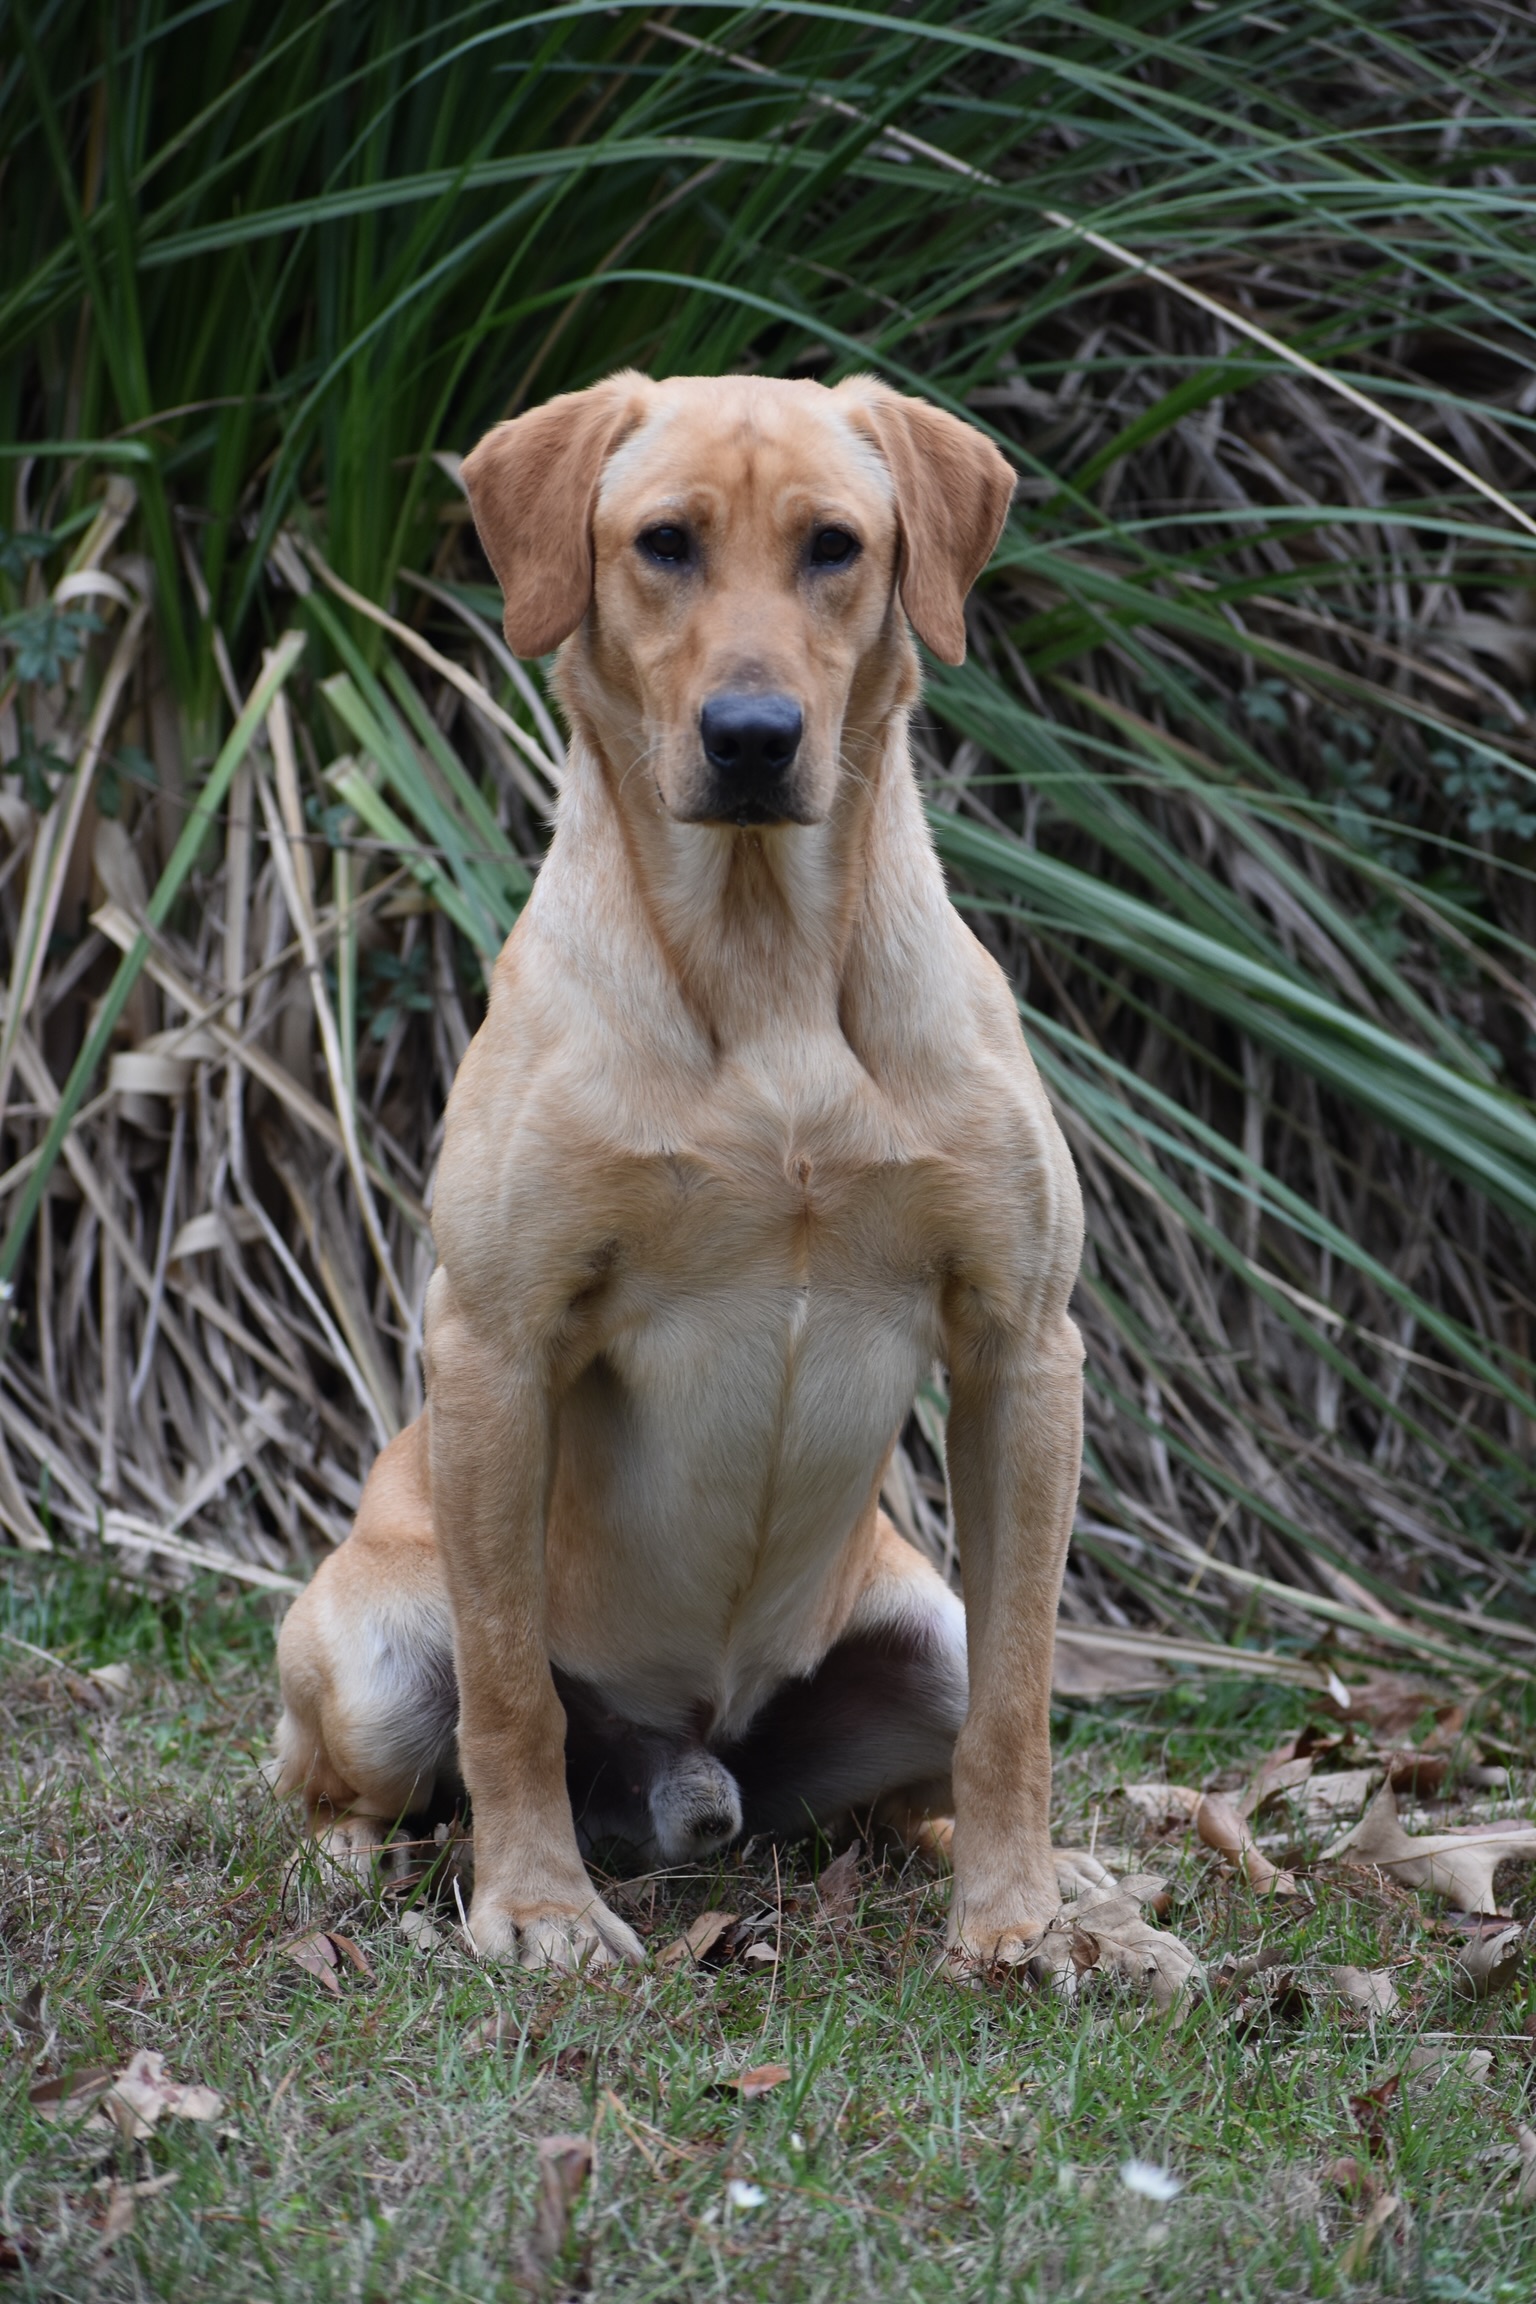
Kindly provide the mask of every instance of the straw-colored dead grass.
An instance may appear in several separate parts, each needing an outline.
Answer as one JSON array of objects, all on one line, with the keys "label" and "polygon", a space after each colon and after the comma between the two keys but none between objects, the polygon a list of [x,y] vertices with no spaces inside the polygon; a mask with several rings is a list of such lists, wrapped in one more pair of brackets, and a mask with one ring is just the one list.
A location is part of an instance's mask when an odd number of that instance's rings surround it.
[{"label": "straw-colored dead grass", "polygon": [[[788,8],[742,25],[586,11],[509,25],[481,7],[324,27],[296,9],[221,11],[229,51],[140,25],[108,56],[95,18],[57,9],[5,86],[20,181],[0,321],[15,418],[0,704],[0,1196],[12,1320],[0,1367],[0,1525],[23,1547],[98,1548],[163,1588],[205,1565],[280,1590],[341,1535],[372,1454],[420,1402],[419,1325],[439,1116],[496,951],[536,870],[563,767],[540,671],[506,656],[450,453],[503,409],[631,358],[660,367],[877,365],[991,424],[1021,468],[1019,505],[973,616],[971,662],[933,675],[918,754],[956,898],[1011,971],[1089,1192],[1090,1445],[1062,1656],[1082,1688],[1241,1647],[1314,1684],[1334,1653],[1413,1654],[1453,1675],[1521,1675],[1532,1661],[1533,855],[1526,196],[1530,27],[1491,3],[1443,16],[1371,3],[1276,23],[1223,8],[1082,18],[1001,5],[901,22]],[[939,1370],[904,1436],[887,1500],[909,1536],[951,1566]]]}]

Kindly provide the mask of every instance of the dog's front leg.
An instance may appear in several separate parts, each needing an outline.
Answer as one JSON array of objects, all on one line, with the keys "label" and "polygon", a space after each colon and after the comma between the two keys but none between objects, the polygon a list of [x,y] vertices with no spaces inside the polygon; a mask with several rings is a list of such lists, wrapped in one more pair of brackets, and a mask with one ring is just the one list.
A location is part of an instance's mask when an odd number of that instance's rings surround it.
[{"label": "dog's front leg", "polygon": [[469,1924],[477,1950],[485,1957],[514,1952],[525,1966],[599,1966],[615,1957],[643,1958],[637,1937],[598,1899],[579,1853],[567,1789],[565,1758],[566,1719],[551,1677],[546,1630],[544,1541],[552,1463],[553,1421],[548,1374],[532,1357],[518,1359],[476,1333],[454,1303],[440,1271],[431,1301],[428,1338],[430,1449],[433,1519],[452,1606],[460,1703],[459,1746],[463,1777],[473,1804],[475,1885]]},{"label": "dog's front leg", "polygon": [[954,1957],[964,1970],[1026,1959],[1060,1906],[1049,1832],[1051,1777],[1049,1710],[1055,1620],[1079,1482],[1082,1424],[1082,1346],[1075,1327],[1062,1311],[1041,1322],[979,1331],[962,1321],[950,1341],[952,1399],[946,1450],[966,1600],[971,1703],[954,1755],[954,1885],[949,1934]]}]

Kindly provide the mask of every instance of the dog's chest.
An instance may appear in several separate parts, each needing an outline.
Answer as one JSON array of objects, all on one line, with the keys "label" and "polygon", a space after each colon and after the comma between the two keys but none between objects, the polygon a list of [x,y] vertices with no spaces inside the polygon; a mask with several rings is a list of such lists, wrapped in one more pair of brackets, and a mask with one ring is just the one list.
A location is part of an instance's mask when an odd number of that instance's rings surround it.
[{"label": "dog's chest", "polygon": [[870,1501],[887,1449],[939,1344],[938,1210],[944,1167],[875,1111],[742,1095],[704,1113],[690,1141],[644,1163],[643,1189],[633,1175],[623,1197],[645,1214],[629,1231],[605,1285],[600,1345],[562,1406],[559,1529],[582,1547],[581,1573],[555,1571],[569,1662],[612,1684],[617,1674],[649,1715],[665,1716],[673,1698],[725,1710],[801,1665],[846,1542]]},{"label": "dog's chest", "polygon": [[646,1217],[625,1245],[615,1311],[623,1327],[686,1319],[704,1298],[718,1296],[741,1307],[744,1326],[779,1330],[790,1343],[845,1313],[860,1321],[910,1318],[917,1298],[930,1299],[938,1283],[949,1160],[917,1124],[894,1108],[843,1051],[773,1073],[746,1067],[698,1105],[667,1150],[644,1161]]}]

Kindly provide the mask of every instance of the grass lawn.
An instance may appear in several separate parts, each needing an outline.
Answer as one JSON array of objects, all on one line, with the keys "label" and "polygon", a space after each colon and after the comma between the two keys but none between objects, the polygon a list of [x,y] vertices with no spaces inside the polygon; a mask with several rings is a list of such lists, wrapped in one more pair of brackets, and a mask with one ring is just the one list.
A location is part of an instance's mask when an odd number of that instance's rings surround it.
[{"label": "grass lawn", "polygon": [[[1217,1681],[1058,1715],[1058,1837],[1168,1875],[1169,1919],[1211,1965],[1212,1987],[1172,2018],[1091,1980],[1072,2003],[1030,1988],[962,1990],[937,1975],[943,1885],[863,1860],[850,1910],[829,1913],[813,1883],[827,1850],[764,1851],[618,1890],[654,1957],[646,1972],[596,1982],[485,1971],[425,1889],[358,1889],[304,1856],[257,1774],[273,1709],[272,1613],[266,1602],[150,1598],[89,1567],[10,1560],[0,1687],[8,1814],[1,1885],[8,2045],[0,2147],[6,2292],[47,2299],[504,2299],[529,2294],[681,2299],[1383,2297],[1526,2300],[1536,2294],[1536,2205],[1520,2205],[1518,2128],[1532,2121],[1530,1987],[1478,2004],[1451,1991],[1455,1939],[1435,1901],[1332,1864],[1308,1882],[1316,1902],[1265,1907],[1188,1834],[1149,1842],[1116,1788],[1141,1779],[1235,1786],[1309,1714],[1304,1692]],[[92,2067],[118,2072],[138,2049],[159,2052],[170,2081],[206,2084],[223,2102],[211,2119],[165,2117],[136,2142],[84,2114],[44,2120],[29,2099],[41,2080]],[[595,2164],[546,2281],[531,2268],[540,2138],[562,2131],[591,2139]],[[725,1964],[655,1958],[711,1908],[748,1921]],[[1351,2008],[1327,1983],[1336,1963],[1392,1972],[1402,2006],[1390,2019]],[[284,1947],[320,1928],[348,1938],[328,1988]],[[1505,1755],[1525,1731],[1485,1705],[1461,1743]],[[1183,2180],[1176,2198],[1148,2198],[1121,2177],[1135,2159]],[[789,2075],[751,2100],[721,2082],[777,2062]],[[1278,1946],[1284,1965],[1223,1980],[1222,1960]],[[1530,1909],[1531,1875],[1505,1869],[1505,1907]],[[1296,1809],[1289,1844],[1306,1856],[1322,1843]],[[117,1691],[82,1676],[116,1661],[128,1668]]]}]

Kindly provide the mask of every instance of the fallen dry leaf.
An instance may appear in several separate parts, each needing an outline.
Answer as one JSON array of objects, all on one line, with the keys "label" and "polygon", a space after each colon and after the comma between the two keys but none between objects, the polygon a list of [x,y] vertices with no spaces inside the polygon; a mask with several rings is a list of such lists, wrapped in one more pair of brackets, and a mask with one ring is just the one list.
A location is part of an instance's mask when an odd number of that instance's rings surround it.
[{"label": "fallen dry leaf", "polygon": [[1389,2151],[1388,2114],[1401,2092],[1401,2074],[1392,2073],[1369,2089],[1350,2097],[1350,2106],[1360,2137],[1369,2153],[1378,2157],[1385,2157]]},{"label": "fallen dry leaf", "polygon": [[775,1946],[760,1941],[748,1945],[741,1954],[742,1961],[763,1965],[777,1965],[779,1958],[779,1953]]},{"label": "fallen dry leaf", "polygon": [[373,1972],[365,1954],[362,1949],[352,1938],[334,1931],[328,1931],[329,1941],[356,1972],[366,1979],[372,1980]]},{"label": "fallen dry leaf", "polygon": [[341,1989],[337,1973],[343,1960],[363,1977],[371,1979],[373,1972],[360,1947],[350,1938],[334,1932],[316,1930],[290,1940],[279,1946],[278,1950],[296,1963],[334,1995],[339,1996]]},{"label": "fallen dry leaf", "polygon": [[1331,1968],[1331,1979],[1338,1993],[1352,2005],[1374,2015],[1391,2015],[1398,2010],[1400,2003],[1394,1979],[1388,1970],[1369,1971],[1346,1965]]},{"label": "fallen dry leaf", "polygon": [[736,2091],[743,2101],[752,2101],[765,2095],[791,2078],[791,2068],[781,2063],[771,2063],[747,2069],[739,2074],[724,2078],[716,2084],[720,2091]]},{"label": "fallen dry leaf", "polygon": [[1244,1976],[1245,1962],[1240,1960],[1216,1980],[1221,1986],[1236,1987],[1240,1994],[1233,2020],[1240,2035],[1255,2030],[1267,2030],[1277,2023],[1299,2023],[1313,2003],[1313,1993],[1297,1971],[1280,1964],[1279,1951],[1273,1951]]},{"label": "fallen dry leaf", "polygon": [[1494,1913],[1493,1880],[1498,1864],[1508,1859],[1536,1860],[1536,1826],[1493,1824],[1434,1835],[1409,1835],[1402,1827],[1392,1786],[1387,1782],[1357,1825],[1323,1851],[1320,1861],[1333,1860],[1347,1854],[1357,1863],[1376,1866],[1406,1886],[1431,1889],[1468,1913]]},{"label": "fallen dry leaf", "polygon": [[1321,2179],[1331,2188],[1348,2195],[1374,2199],[1380,2195],[1381,2185],[1368,2162],[1351,2155],[1337,2157],[1326,2164]]},{"label": "fallen dry leaf", "polygon": [[92,2109],[112,2083],[113,2075],[108,2067],[87,2067],[38,2081],[29,2090],[29,2101],[39,2118],[51,2121],[82,2117]]},{"label": "fallen dry leaf", "polygon": [[1492,2051],[1483,2048],[1455,2049],[1422,2042],[1409,2050],[1406,2069],[1415,2077],[1435,2082],[1456,2077],[1471,2086],[1485,2079],[1492,2065]]},{"label": "fallen dry leaf", "polygon": [[1120,1793],[1156,1832],[1167,1832],[1175,1822],[1192,1822],[1204,1843],[1237,1867],[1248,1884],[1264,1896],[1295,1896],[1298,1882],[1256,1846],[1246,1819],[1223,1793],[1198,1793],[1190,1783],[1125,1783]]},{"label": "fallen dry leaf", "polygon": [[1237,1805],[1240,1815],[1249,1819],[1271,1799],[1305,1784],[1315,1767],[1315,1754],[1296,1755],[1283,1746],[1286,1757],[1273,1753],[1264,1762]]},{"label": "fallen dry leaf", "polygon": [[1448,1697],[1443,1687],[1438,1689],[1397,1674],[1380,1671],[1349,1687],[1348,1718],[1370,1724],[1384,1741],[1395,1744],[1408,1741],[1419,1722],[1429,1715],[1433,1724],[1419,1740],[1420,1748],[1434,1748],[1452,1742],[1466,1722],[1467,1704]]},{"label": "fallen dry leaf", "polygon": [[339,1996],[340,1987],[336,1974],[340,1958],[326,1933],[316,1931],[291,1941],[279,1948],[333,1994]]},{"label": "fallen dry leaf", "polygon": [[20,1998],[3,2008],[5,2021],[21,2036],[24,2043],[45,2041],[48,2035],[46,1990],[40,1983],[33,1983]]},{"label": "fallen dry leaf", "polygon": [[134,2182],[122,2182],[115,2178],[103,2178],[94,2189],[106,2191],[107,2201],[100,2227],[103,2249],[108,2248],[133,2228],[137,2202],[160,2194],[174,2186],[179,2180],[180,2171],[171,2170],[152,2178]]},{"label": "fallen dry leaf", "polygon": [[738,1924],[738,1916],[732,1913],[709,1910],[698,1916],[682,1936],[666,1947],[659,1956],[660,1966],[673,1966],[690,1959],[695,1962],[702,1962],[719,1947],[727,1932]]},{"label": "fallen dry leaf", "polygon": [[91,2115],[92,2124],[112,2124],[131,2143],[148,2137],[163,2116],[203,2122],[215,2120],[223,2109],[222,2097],[204,2085],[175,2083],[166,2076],[164,2058],[157,2051],[139,2050],[115,2078]]},{"label": "fallen dry leaf", "polygon": [[1521,2125],[1517,2130],[1517,2138],[1520,2154],[1520,2167],[1517,2175],[1516,2196],[1519,2203],[1526,2206],[1536,2205],[1536,2130]]},{"label": "fallen dry leaf", "polygon": [[408,1939],[416,1951],[424,1953],[434,1948],[442,1942],[442,1932],[424,1911],[417,1906],[400,1913],[399,1924],[401,1931]]},{"label": "fallen dry leaf", "polygon": [[1449,1756],[1443,1754],[1411,1750],[1390,1752],[1385,1761],[1386,1776],[1394,1791],[1418,1798],[1433,1798],[1441,1789],[1449,1770]]},{"label": "fallen dry leaf", "polygon": [[1256,2029],[1266,2029],[1278,2021],[1296,2021],[1308,2012],[1313,1995],[1305,1979],[1286,1963],[1284,1951],[1273,1945],[1255,1954],[1225,1957],[1212,1973],[1211,1982],[1222,1995],[1237,1997],[1233,2023],[1240,2036]]},{"label": "fallen dry leaf", "polygon": [[1095,1854],[1088,1850],[1070,1847],[1056,1847],[1051,1851],[1059,1895],[1065,1904],[1090,1895],[1114,1893],[1118,1886],[1115,1876]]},{"label": "fallen dry leaf", "polygon": [[1168,2010],[1204,1978],[1196,1956],[1174,1935],[1155,1929],[1144,1919],[1137,1899],[1113,1889],[1096,1891],[1063,1908],[1025,1964],[1030,1974],[1070,1996],[1076,1992],[1084,1975],[1094,1972],[1147,1990],[1158,2008]]},{"label": "fallen dry leaf", "polygon": [[1221,1794],[1202,1792],[1192,1787],[1154,1783],[1140,1783],[1122,1787],[1122,1795],[1154,1831],[1165,1832],[1178,1822],[1194,1822],[1202,1840],[1233,1863],[1252,1888],[1259,1892],[1288,1897],[1299,1893],[1294,1876],[1274,1865],[1257,1847],[1246,1820],[1236,1805]]},{"label": "fallen dry leaf", "polygon": [[1251,1953],[1223,1955],[1212,1972],[1212,1981],[1224,1990],[1243,1985],[1256,1974],[1284,1965],[1287,1955],[1280,1947],[1272,1945]]},{"label": "fallen dry leaf", "polygon": [[1340,2258],[1340,2270],[1346,2278],[1356,2278],[1363,2272],[1369,2257],[1383,2229],[1402,2209],[1401,2198],[1394,2193],[1383,2193],[1369,2204],[1360,2223]]},{"label": "fallen dry leaf", "polygon": [[1192,1821],[1203,1796],[1198,1789],[1164,1783],[1148,1782],[1121,1786],[1121,1797],[1139,1814],[1147,1828],[1158,1834],[1166,1833],[1178,1823]]},{"label": "fallen dry leaf", "polygon": [[527,2296],[540,2297],[546,2293],[551,2276],[567,2244],[575,2203],[589,2176],[593,2162],[593,2147],[586,2137],[561,2134],[541,2139],[537,2145],[539,2192],[531,2230],[516,2252],[514,2280]]},{"label": "fallen dry leaf", "polygon": [[1511,1985],[1518,1974],[1525,1933],[1523,1926],[1516,1923],[1502,1930],[1477,1933],[1463,1942],[1456,1954],[1453,1971],[1453,1983],[1463,1995],[1477,1999],[1487,1998]]},{"label": "fallen dry leaf", "polygon": [[1201,1840],[1233,1863],[1252,1889],[1261,1894],[1289,1897],[1299,1893],[1295,1877],[1272,1863],[1257,1847],[1246,1820],[1229,1800],[1218,1794],[1202,1794],[1194,1819]]},{"label": "fallen dry leaf", "polygon": [[130,2231],[135,2220],[135,2202],[132,2186],[114,2184],[111,2189],[100,2227],[103,2248],[109,2248]]},{"label": "fallen dry leaf", "polygon": [[1170,1906],[1169,1884],[1163,1876],[1147,1873],[1128,1873],[1120,1878],[1117,1884],[1120,1894],[1130,1897],[1159,1917],[1166,1916]]},{"label": "fallen dry leaf", "polygon": [[1305,1823],[1314,1828],[1337,1824],[1343,1816],[1359,1813],[1372,1792],[1378,1773],[1375,1768],[1362,1767],[1313,1776],[1306,1785],[1302,1804]]},{"label": "fallen dry leaf", "polygon": [[122,2184],[116,2176],[105,2176],[97,2180],[93,2187],[96,2192],[109,2193],[121,2187],[139,2199],[153,2197],[171,2188],[180,2181],[180,2171],[171,2170],[153,2177]]},{"label": "fallen dry leaf", "polygon": [[817,1898],[823,1914],[830,1919],[842,1919],[851,1916],[857,1906],[860,1883],[860,1853],[855,1843],[824,1866],[816,1881]]}]

